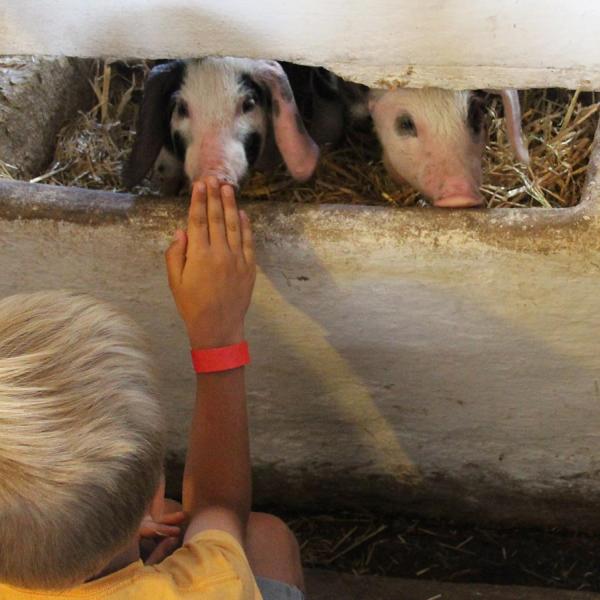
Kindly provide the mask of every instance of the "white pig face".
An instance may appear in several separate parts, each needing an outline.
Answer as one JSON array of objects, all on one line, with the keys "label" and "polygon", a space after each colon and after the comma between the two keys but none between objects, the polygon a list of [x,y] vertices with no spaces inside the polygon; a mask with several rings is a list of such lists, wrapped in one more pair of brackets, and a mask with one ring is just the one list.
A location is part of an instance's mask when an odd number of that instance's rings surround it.
[{"label": "white pig face", "polygon": [[180,90],[173,95],[170,127],[174,152],[184,164],[185,172],[191,181],[213,174],[220,180],[237,185],[260,155],[267,135],[267,91],[251,76],[254,69],[253,61],[233,58],[206,58],[189,65]]},{"label": "white pig face", "polygon": [[484,113],[481,101],[471,92],[457,92],[433,88],[423,89],[405,89],[387,91],[375,90],[370,92],[369,107],[377,134],[383,147],[385,165],[392,178],[397,181],[406,180],[437,206],[454,207],[478,206],[483,202],[479,190],[481,183],[481,162],[486,136]]},{"label": "white pig face", "polygon": [[154,165],[160,179],[169,184],[166,188],[177,187],[185,176],[192,181],[211,175],[222,181],[238,185],[249,169],[265,160],[274,141],[290,173],[295,179],[304,181],[311,177],[317,165],[319,149],[307,131],[298,109],[290,83],[282,65],[275,61],[246,59],[230,57],[207,57],[203,59],[162,63],[152,69],[146,81],[133,149],[123,170],[123,182],[128,189],[139,184]]}]

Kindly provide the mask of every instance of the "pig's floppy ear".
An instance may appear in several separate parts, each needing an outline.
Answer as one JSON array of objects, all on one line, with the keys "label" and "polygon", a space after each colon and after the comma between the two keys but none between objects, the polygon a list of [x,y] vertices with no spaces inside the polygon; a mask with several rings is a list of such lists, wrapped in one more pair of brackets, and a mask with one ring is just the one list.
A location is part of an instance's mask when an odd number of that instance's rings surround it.
[{"label": "pig's floppy ear", "polygon": [[523,138],[521,110],[518,93],[516,89],[506,89],[498,91],[502,99],[504,110],[505,120],[509,139],[516,157],[521,162],[527,166],[530,161],[529,153]]},{"label": "pig's floppy ear", "polygon": [[132,151],[123,170],[122,177],[125,187],[130,188],[139,183],[152,167],[161,149],[169,135],[170,127],[170,116],[168,107],[171,96],[181,85],[186,64],[182,61],[173,61],[156,66],[152,69],[146,82],[139,116],[137,124],[136,135]]},{"label": "pig's floppy ear", "polygon": [[317,145],[307,132],[297,107],[289,81],[281,65],[274,61],[259,61],[254,74],[257,80],[267,86],[271,94],[273,127],[276,143],[288,169],[293,178],[300,181],[306,181],[312,176],[316,168],[319,156],[319,150]]}]

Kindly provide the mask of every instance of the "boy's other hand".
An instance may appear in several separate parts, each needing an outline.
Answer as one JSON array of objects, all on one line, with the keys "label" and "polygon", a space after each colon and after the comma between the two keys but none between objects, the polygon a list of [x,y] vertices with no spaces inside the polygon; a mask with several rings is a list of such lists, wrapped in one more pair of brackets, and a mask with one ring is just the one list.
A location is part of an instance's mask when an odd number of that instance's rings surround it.
[{"label": "boy's other hand", "polygon": [[183,535],[188,523],[188,518],[179,503],[165,498],[164,511],[159,521],[155,521],[149,514],[144,517],[140,526],[138,533],[140,537],[140,552],[145,564],[150,565],[159,563],[181,546]]},{"label": "boy's other hand", "polygon": [[150,515],[146,515],[142,521],[138,533],[142,538],[169,537],[177,537],[180,535],[182,526],[185,525],[187,518],[186,513],[181,510],[170,513],[165,513],[159,522],[155,521]]},{"label": "boy's other hand", "polygon": [[250,301],[256,274],[254,246],[249,219],[243,211],[238,211],[234,190],[230,185],[220,185],[216,178],[212,177],[194,184],[190,206],[187,233],[180,230],[176,231],[174,240],[166,252],[166,259],[169,283],[177,307],[185,323],[192,348],[206,348],[226,346],[241,342],[244,338],[244,320]]}]

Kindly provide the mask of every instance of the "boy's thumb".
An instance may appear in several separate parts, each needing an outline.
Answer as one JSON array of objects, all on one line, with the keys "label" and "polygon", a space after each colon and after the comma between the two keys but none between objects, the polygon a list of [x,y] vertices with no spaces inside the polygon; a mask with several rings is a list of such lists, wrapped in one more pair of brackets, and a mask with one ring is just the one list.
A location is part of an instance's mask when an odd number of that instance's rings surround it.
[{"label": "boy's thumb", "polygon": [[165,253],[169,283],[172,288],[175,283],[180,282],[181,274],[185,264],[187,241],[187,236],[185,232],[178,229],[175,233],[172,241]]}]

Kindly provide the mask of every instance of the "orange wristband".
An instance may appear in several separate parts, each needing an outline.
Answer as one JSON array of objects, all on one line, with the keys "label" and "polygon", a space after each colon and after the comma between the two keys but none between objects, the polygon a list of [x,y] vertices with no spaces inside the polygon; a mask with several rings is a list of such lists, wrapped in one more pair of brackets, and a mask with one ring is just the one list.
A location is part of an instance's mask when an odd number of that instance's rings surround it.
[{"label": "orange wristband", "polygon": [[196,373],[209,373],[225,371],[235,369],[250,363],[248,344],[245,340],[237,344],[218,348],[200,349],[192,349],[191,352],[193,366]]}]

